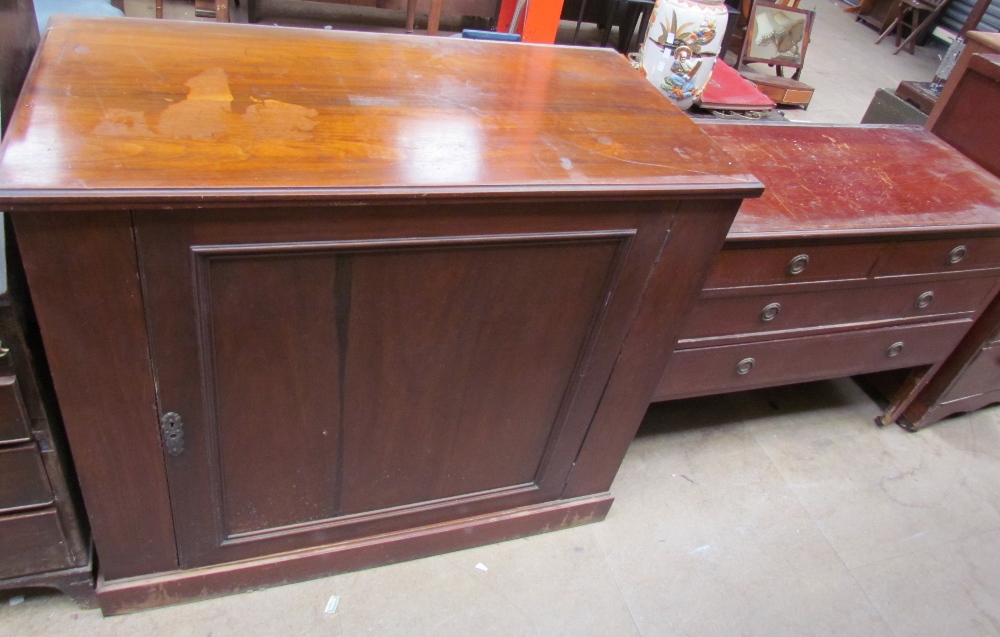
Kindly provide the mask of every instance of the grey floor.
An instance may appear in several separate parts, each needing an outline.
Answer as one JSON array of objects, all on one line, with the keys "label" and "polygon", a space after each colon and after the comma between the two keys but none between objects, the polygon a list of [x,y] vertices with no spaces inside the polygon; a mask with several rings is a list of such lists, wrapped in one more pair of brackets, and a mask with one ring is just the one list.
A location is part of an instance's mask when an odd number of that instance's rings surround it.
[{"label": "grey floor", "polygon": [[[597,524],[386,567],[105,620],[98,611],[80,611],[59,594],[29,593],[21,604],[9,605],[10,594],[0,592],[0,635],[167,635],[211,637],[270,635],[588,635],[947,636],[1000,635],[1000,408],[954,418],[914,435],[896,427],[878,429],[871,423],[878,407],[848,379],[652,406],[612,488],[616,501],[606,521]],[[893,88],[902,79],[928,80],[937,64],[936,49],[892,56],[890,43],[874,47],[875,34],[826,0],[803,0],[819,13],[803,79],[818,89],[809,111],[788,110],[789,118],[822,122],[858,122],[876,87]],[[319,5],[297,6],[282,0],[289,21]],[[153,4],[130,0],[129,15],[151,14]],[[184,17],[190,5],[168,5],[168,17]],[[370,19],[386,21],[380,28],[398,28],[402,16]],[[341,597],[336,613],[323,613],[331,595]]]}]

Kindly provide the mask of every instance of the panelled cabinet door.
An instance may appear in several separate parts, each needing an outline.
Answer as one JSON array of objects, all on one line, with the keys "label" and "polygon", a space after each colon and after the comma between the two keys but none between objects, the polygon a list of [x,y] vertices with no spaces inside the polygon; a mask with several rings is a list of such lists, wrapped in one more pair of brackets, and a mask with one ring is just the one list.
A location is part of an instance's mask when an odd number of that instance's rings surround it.
[{"label": "panelled cabinet door", "polygon": [[421,206],[273,211],[136,213],[136,227],[173,512],[182,567],[205,565],[394,531],[558,498],[605,385],[642,291],[639,285],[616,287],[624,269],[648,271],[667,234],[639,211],[584,215],[571,207],[515,208],[496,206],[477,217],[444,206],[430,212]]}]

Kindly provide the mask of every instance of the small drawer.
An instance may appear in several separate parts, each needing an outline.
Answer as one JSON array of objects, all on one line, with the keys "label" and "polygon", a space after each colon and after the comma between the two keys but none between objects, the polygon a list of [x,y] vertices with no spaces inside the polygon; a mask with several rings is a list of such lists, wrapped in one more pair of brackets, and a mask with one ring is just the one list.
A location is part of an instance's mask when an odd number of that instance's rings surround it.
[{"label": "small drawer", "polygon": [[16,378],[12,376],[0,376],[0,445],[13,442],[21,442],[30,440],[29,420]]},{"label": "small drawer", "polygon": [[41,511],[0,517],[0,579],[4,579],[67,568],[72,564],[65,537],[56,512],[51,509]]},{"label": "small drawer", "polygon": [[899,242],[893,247],[885,260],[878,266],[875,276],[895,276],[913,274],[934,273],[993,268],[1000,267],[1000,237],[980,237],[978,238],[910,241]]},{"label": "small drawer", "polygon": [[997,282],[992,276],[963,279],[877,286],[866,283],[860,288],[803,292],[791,292],[701,299],[696,304],[688,318],[680,340],[696,339],[785,330],[799,329],[936,315],[974,312],[981,306]]},{"label": "small drawer", "polygon": [[875,263],[882,249],[882,244],[845,244],[841,245],[829,245],[723,249],[715,260],[703,288],[708,289],[809,281],[855,279],[865,278]]},{"label": "small drawer", "polygon": [[664,400],[832,378],[935,363],[948,355],[972,324],[970,319],[839,333],[736,345],[674,351],[654,396],[654,400]]},{"label": "small drawer", "polygon": [[0,513],[23,508],[51,504],[53,500],[51,491],[39,451],[34,443],[25,445],[0,449]]}]

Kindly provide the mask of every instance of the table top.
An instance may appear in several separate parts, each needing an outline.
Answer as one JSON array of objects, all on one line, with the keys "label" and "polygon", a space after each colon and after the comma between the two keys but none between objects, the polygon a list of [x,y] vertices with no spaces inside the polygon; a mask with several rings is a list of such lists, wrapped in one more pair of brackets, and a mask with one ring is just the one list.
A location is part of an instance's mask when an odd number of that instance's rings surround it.
[{"label": "table top", "polygon": [[733,197],[758,195],[761,184],[611,50],[487,42],[445,38],[174,21],[97,19],[60,16],[51,23],[5,140],[0,168],[0,202],[14,208],[56,200],[166,202],[261,198],[385,198],[586,196],[653,197],[668,193]]},{"label": "table top", "polygon": [[917,127],[867,125],[859,126],[772,124],[751,125],[702,122],[701,127],[729,153],[738,159],[766,185],[763,197],[743,202],[729,233],[730,240],[791,236],[863,235],[979,229],[1000,230],[1000,181],[933,135]]}]

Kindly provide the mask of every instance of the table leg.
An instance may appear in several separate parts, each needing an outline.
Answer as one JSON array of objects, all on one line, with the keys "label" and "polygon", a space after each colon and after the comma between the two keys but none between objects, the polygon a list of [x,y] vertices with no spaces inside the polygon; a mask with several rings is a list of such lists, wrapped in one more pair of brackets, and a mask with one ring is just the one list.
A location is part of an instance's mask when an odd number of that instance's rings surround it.
[{"label": "table leg", "polygon": [[443,0],[432,0],[430,11],[428,18],[428,25],[427,29],[428,35],[434,36],[438,35],[439,25],[442,9]]},{"label": "table leg", "polygon": [[406,11],[406,33],[413,33],[415,26],[416,8],[417,0],[407,0]]}]

